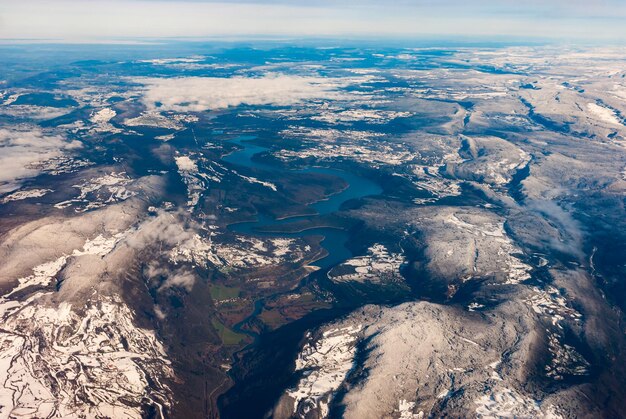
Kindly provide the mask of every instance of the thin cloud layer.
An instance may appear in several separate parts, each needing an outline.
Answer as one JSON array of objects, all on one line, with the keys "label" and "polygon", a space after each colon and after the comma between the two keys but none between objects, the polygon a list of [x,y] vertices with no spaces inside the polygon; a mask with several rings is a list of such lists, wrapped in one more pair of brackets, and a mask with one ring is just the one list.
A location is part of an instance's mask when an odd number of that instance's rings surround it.
[{"label": "thin cloud layer", "polygon": [[47,135],[38,128],[26,130],[20,130],[0,129],[0,193],[7,193],[19,188],[24,180],[37,176],[45,170],[46,164],[52,160],[62,158],[68,150],[76,149],[83,146],[79,141],[66,141],[63,137],[56,135]]},{"label": "thin cloud layer", "polygon": [[112,38],[119,41],[121,37],[197,37],[228,36],[361,36],[377,39],[381,36],[410,37],[429,35],[461,37],[474,36],[484,37],[501,36],[535,38],[623,41],[626,31],[626,3],[622,0],[530,0],[523,2],[511,0],[477,0],[472,2],[457,0],[403,0],[384,2],[372,0],[323,0],[316,2],[297,0],[238,0],[234,1],[190,0],[54,0],[32,0],[28,1],[6,0],[0,9],[0,39],[60,39],[84,42],[88,39]]},{"label": "thin cloud layer", "polygon": [[191,292],[195,283],[195,276],[190,272],[179,272],[167,278],[167,280],[160,286],[158,290],[162,291],[166,290],[170,288],[183,288],[190,292]]},{"label": "thin cloud layer", "polygon": [[282,75],[269,75],[259,78],[234,77],[229,78],[194,77],[178,78],[144,78],[137,81],[145,86],[142,99],[147,108],[151,110],[157,110],[183,112],[195,112],[220,109],[242,105],[270,105],[285,106],[300,103],[304,101],[318,99],[337,99],[344,96],[338,89],[347,83],[340,81],[335,81],[323,78]]}]

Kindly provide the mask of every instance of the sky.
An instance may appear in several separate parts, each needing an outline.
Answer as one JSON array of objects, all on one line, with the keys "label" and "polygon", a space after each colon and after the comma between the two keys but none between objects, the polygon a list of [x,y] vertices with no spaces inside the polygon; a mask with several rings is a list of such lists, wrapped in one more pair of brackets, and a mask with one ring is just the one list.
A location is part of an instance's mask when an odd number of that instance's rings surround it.
[{"label": "sky", "polygon": [[224,1],[200,0],[0,0],[0,39],[47,39],[80,41],[102,39],[192,37],[196,38],[246,36],[273,37],[339,37],[370,38],[391,37],[414,38],[422,37],[555,39],[562,40],[626,42],[626,0],[342,0],[246,0]]}]

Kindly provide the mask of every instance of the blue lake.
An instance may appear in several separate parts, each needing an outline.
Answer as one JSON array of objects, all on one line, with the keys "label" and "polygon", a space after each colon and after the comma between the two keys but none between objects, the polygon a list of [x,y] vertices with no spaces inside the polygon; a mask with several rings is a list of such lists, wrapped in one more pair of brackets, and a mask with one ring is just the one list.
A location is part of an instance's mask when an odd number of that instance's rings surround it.
[{"label": "blue lake", "polygon": [[[287,171],[291,173],[313,173],[340,177],[348,184],[347,188],[327,199],[318,201],[308,205],[319,215],[325,215],[338,211],[344,202],[353,199],[381,194],[382,189],[379,185],[363,177],[347,171],[320,167],[311,167],[291,170],[285,169],[252,160],[254,155],[267,151],[268,148],[252,144],[251,141],[256,137],[248,136],[242,136],[232,141],[244,148],[224,157],[223,160],[232,164],[273,172]],[[256,221],[233,224],[229,226],[230,231],[251,235],[265,236],[298,237],[318,235],[325,237],[320,244],[329,252],[327,256],[315,262],[315,266],[326,269],[338,264],[352,256],[351,252],[345,246],[348,240],[348,234],[344,230],[332,228],[314,228],[294,233],[273,233],[259,232],[257,229],[288,224],[311,216],[294,217],[278,220],[263,214],[258,214]]]}]

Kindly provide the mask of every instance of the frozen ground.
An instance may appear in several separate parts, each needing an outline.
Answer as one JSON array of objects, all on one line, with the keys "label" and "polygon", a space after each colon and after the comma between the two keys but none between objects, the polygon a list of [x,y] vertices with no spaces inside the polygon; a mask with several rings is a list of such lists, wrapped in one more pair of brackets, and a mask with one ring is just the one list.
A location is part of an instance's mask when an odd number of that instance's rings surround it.
[{"label": "frozen ground", "polygon": [[[9,48],[0,73],[0,317],[0,417],[226,417],[232,406],[251,409],[234,417],[263,416],[272,408],[275,417],[421,418],[432,417],[621,417],[626,400],[624,317],[626,159],[625,48],[542,46],[423,48],[370,46],[317,48],[269,42],[255,47],[179,42],[119,49],[112,46]],[[256,225],[290,233],[269,233],[267,228],[239,230],[240,223],[256,218]],[[323,169],[366,180],[347,185]],[[334,261],[327,271],[310,265],[323,261]],[[236,164],[227,159],[235,152],[244,157]],[[380,186],[369,194],[369,183]]]}]

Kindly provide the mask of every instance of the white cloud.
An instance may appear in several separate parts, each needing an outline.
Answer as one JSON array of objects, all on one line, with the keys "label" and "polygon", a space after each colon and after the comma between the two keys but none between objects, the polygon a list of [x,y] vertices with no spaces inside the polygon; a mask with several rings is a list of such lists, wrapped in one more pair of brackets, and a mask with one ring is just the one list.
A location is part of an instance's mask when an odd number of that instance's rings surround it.
[{"label": "white cloud", "polygon": [[[125,242],[128,246],[134,249],[141,250],[150,245],[156,245],[173,246],[181,242],[188,240],[193,237],[194,232],[190,230],[186,230],[179,222],[174,214],[166,212],[159,212],[158,216],[149,218],[138,227],[136,234],[129,236]],[[151,271],[151,275],[157,275],[156,271]]]},{"label": "white cloud", "polygon": [[342,79],[330,79],[318,77],[307,77],[275,74],[257,78],[236,77],[228,78],[196,77],[176,78],[143,78],[134,81],[145,85],[143,102],[150,109],[168,110],[182,112],[221,109],[245,104],[250,105],[272,105],[287,106],[314,99],[339,99],[343,95],[338,91],[339,87],[346,85],[347,81]]},{"label": "white cloud", "polygon": [[198,169],[197,165],[192,159],[187,156],[179,156],[175,158],[175,159],[177,166],[178,167],[180,171],[186,172],[197,173]]},{"label": "white cloud", "polygon": [[47,135],[38,128],[33,128],[28,130],[8,129],[0,129],[0,193],[6,193],[19,188],[24,180],[37,176],[46,169],[46,162],[64,157],[66,151],[82,147],[80,141],[67,141],[59,135]]},{"label": "white cloud", "polygon": [[181,272],[167,278],[165,282],[159,287],[159,292],[167,289],[176,287],[185,289],[189,292],[192,290],[195,283],[195,277],[192,273],[188,272]]}]

